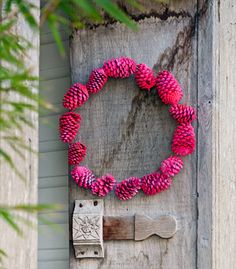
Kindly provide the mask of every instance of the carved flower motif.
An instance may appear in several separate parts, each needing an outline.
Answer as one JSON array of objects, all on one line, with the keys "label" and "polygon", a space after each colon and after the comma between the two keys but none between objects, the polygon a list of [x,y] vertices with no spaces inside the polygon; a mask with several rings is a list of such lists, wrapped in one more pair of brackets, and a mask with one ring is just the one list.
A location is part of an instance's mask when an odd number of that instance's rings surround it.
[{"label": "carved flower motif", "polygon": [[99,239],[99,232],[98,232],[100,227],[99,222],[99,217],[95,216],[84,216],[86,217],[82,217],[74,218],[73,229],[74,234],[74,238],[78,240],[78,239],[82,240],[91,239]]}]

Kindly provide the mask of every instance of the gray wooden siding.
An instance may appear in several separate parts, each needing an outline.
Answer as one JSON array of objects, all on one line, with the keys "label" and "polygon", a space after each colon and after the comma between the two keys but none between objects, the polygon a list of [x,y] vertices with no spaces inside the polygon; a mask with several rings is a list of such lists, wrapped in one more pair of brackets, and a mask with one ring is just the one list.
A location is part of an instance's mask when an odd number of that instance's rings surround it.
[{"label": "gray wooden siding", "polygon": [[41,32],[40,39],[40,94],[44,99],[54,105],[55,109],[52,111],[46,111],[41,109],[39,120],[39,178],[38,191],[40,203],[55,204],[59,204],[60,208],[58,211],[40,215],[40,216],[55,223],[57,227],[51,227],[45,224],[45,222],[39,221],[38,250],[38,269],[64,269],[69,268],[69,240],[68,217],[68,172],[66,146],[58,140],[58,133],[57,128],[59,114],[63,109],[61,105],[61,100],[66,88],[70,85],[70,75],[68,55],[68,34],[64,31],[62,31],[63,38],[66,51],[66,56],[63,60],[60,55],[53,39],[47,27],[44,27]]}]

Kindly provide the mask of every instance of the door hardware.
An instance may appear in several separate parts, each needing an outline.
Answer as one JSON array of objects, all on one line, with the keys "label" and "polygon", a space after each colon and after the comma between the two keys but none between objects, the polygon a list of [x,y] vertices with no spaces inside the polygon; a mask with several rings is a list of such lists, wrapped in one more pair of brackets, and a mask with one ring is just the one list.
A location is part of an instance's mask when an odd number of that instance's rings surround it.
[{"label": "door hardware", "polygon": [[104,258],[104,252],[103,241],[110,240],[132,240],[139,241],[144,240],[153,235],[157,235],[162,238],[170,238],[177,232],[177,223],[175,218],[170,215],[161,215],[154,219],[151,218],[145,215],[136,214],[132,216],[103,216],[104,207],[102,199],[98,199],[94,200],[76,200],[72,220],[72,236],[75,253],[76,258]]}]

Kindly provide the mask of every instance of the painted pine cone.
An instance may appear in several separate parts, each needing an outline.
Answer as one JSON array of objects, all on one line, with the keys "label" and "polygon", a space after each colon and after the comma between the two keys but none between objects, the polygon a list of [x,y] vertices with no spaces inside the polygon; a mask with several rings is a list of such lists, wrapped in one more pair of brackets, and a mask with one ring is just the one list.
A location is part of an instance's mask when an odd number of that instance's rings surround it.
[{"label": "painted pine cone", "polygon": [[130,58],[126,57],[121,57],[119,58],[111,59],[104,63],[103,68],[105,71],[107,75],[107,76],[115,78],[124,78],[128,77],[136,71],[136,64],[134,60]]},{"label": "painted pine cone", "polygon": [[87,167],[81,166],[77,166],[71,171],[71,175],[73,179],[79,187],[82,187],[86,189],[90,189],[93,181],[97,180],[96,179],[91,170],[90,171]]},{"label": "painted pine cone", "polygon": [[180,123],[190,123],[194,120],[196,119],[196,111],[193,107],[184,105],[182,104],[175,104],[177,105],[172,105],[169,110],[170,113],[172,117]]},{"label": "painted pine cone", "polygon": [[172,182],[171,178],[159,173],[153,173],[146,175],[141,178],[142,184],[141,188],[146,195],[154,195],[161,192],[162,191],[167,190],[170,186]]},{"label": "painted pine cone", "polygon": [[182,89],[181,88],[178,82],[175,78],[170,72],[165,70],[166,71],[159,72],[156,79],[156,85],[158,92],[159,95],[162,101],[166,104],[172,104],[170,105],[176,104],[180,101],[183,95]]},{"label": "painted pine cone", "polygon": [[72,112],[67,112],[60,116],[59,121],[59,125],[60,139],[64,142],[71,142],[75,137],[80,126],[80,124],[81,118],[79,114]]},{"label": "painted pine cone", "polygon": [[87,150],[86,146],[79,142],[76,142],[69,145],[68,154],[68,160],[70,165],[77,165],[83,160],[86,155],[86,150]]},{"label": "painted pine cone", "polygon": [[137,84],[141,89],[148,90],[148,91],[154,86],[156,82],[156,77],[155,79],[154,74],[151,68],[146,65],[147,64],[142,63],[138,65],[137,64],[137,69],[135,73],[135,77]]},{"label": "painted pine cone", "polygon": [[183,167],[183,163],[182,159],[176,156],[170,156],[170,157],[163,161],[162,161],[161,165],[160,170],[162,173],[162,174],[167,176],[168,177],[172,177],[179,173],[180,171]]},{"label": "painted pine cone", "polygon": [[126,179],[121,182],[117,184],[115,191],[116,196],[121,200],[128,200],[134,197],[138,192],[141,187],[141,181],[139,178],[133,177],[129,177],[131,178]]},{"label": "painted pine cone", "polygon": [[99,92],[105,84],[107,81],[108,77],[103,68],[97,68],[99,69],[94,69],[92,72],[86,85],[87,89],[90,94],[94,94]]},{"label": "painted pine cone", "polygon": [[172,151],[176,154],[181,156],[185,156],[190,154],[194,151],[195,147],[195,137],[194,128],[189,124],[185,123],[178,125],[174,133],[172,143]]},{"label": "painted pine cone", "polygon": [[92,193],[101,197],[103,197],[107,195],[113,188],[115,184],[116,181],[114,177],[113,176],[108,174],[109,175],[102,176],[101,178],[97,178],[97,180],[92,183],[91,187]]},{"label": "painted pine cone", "polygon": [[89,96],[86,86],[83,86],[85,85],[79,83],[75,83],[74,85],[70,87],[66,94],[64,95],[63,100],[63,106],[68,109],[70,110],[74,110],[78,107],[82,105],[88,100]]}]

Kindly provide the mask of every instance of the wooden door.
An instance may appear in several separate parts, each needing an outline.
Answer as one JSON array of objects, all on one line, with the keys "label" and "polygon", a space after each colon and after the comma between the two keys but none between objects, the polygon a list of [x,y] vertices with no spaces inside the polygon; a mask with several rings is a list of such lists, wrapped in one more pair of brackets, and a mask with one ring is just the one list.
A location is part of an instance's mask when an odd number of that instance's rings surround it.
[{"label": "wooden door", "polygon": [[[93,95],[85,105],[78,110],[83,120],[78,138],[88,146],[88,154],[83,164],[89,166],[94,173],[99,176],[110,173],[119,181],[131,176],[141,176],[155,170],[163,159],[168,157],[171,153],[171,141],[176,122],[168,115],[168,107],[161,102],[155,91],[150,94],[139,89],[132,78],[120,80],[110,79],[100,93]],[[156,71],[167,69],[173,72],[181,84],[184,90],[184,97],[182,102],[197,106],[197,38],[196,30],[197,1],[189,1],[171,1],[170,5],[147,4],[147,9],[145,14],[132,13],[139,26],[139,31],[133,31],[118,23],[109,22],[103,26],[94,26],[73,33],[70,50],[71,62],[72,81],[86,83],[92,69],[103,65],[104,60],[123,55],[131,57],[139,63],[144,62]],[[155,217],[161,214],[171,214],[177,218],[178,230],[174,237],[170,239],[161,239],[155,236],[141,242],[129,241],[108,241],[104,243],[105,249],[105,259],[75,259],[72,246],[70,254],[70,269],[93,269],[97,268],[106,269],[131,268],[142,269],[197,268],[197,162],[196,153],[184,159],[185,166],[183,170],[175,179],[171,189],[158,195],[151,197],[140,194],[130,201],[120,202],[112,193],[104,199],[104,215],[115,216],[129,216],[137,213]],[[71,213],[74,206],[74,199],[95,199],[89,192],[79,189],[74,182],[70,179],[70,205]]]}]

